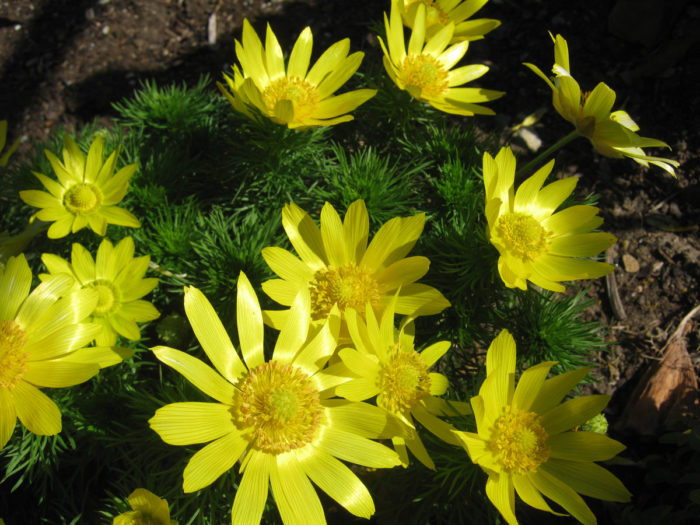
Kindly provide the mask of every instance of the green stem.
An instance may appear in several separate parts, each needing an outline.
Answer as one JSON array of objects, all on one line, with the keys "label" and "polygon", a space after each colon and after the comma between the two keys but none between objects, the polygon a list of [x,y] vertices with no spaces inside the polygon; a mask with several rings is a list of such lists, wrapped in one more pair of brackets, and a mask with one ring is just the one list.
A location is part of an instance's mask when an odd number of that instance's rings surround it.
[{"label": "green stem", "polygon": [[562,138],[550,147],[533,159],[517,170],[515,176],[515,180],[517,180],[540,163],[545,159],[553,155],[558,150],[580,135],[577,130],[573,130],[572,132]]}]

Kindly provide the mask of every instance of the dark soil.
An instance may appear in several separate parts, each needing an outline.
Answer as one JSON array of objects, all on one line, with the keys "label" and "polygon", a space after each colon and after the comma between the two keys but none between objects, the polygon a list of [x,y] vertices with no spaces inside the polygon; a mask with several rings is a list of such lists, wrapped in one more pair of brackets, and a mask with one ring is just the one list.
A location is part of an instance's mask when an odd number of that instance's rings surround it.
[{"label": "dark soil", "polygon": [[[699,173],[700,165],[697,118],[700,111],[697,83],[700,75],[700,7],[684,0],[657,2],[666,8],[656,15],[644,11],[654,1],[636,2],[637,8],[626,11],[628,18],[616,21],[618,0],[491,0],[478,15],[502,20],[504,24],[481,41],[472,44],[467,58],[493,68],[482,80],[483,87],[507,91],[507,96],[490,105],[499,116],[478,118],[479,129],[507,136],[506,131],[540,108],[547,111],[531,130],[548,146],[571,129],[551,108],[549,88],[521,64],[530,61],[546,72],[552,65],[553,47],[546,31],[562,34],[569,42],[572,72],[586,91],[602,80],[617,91],[616,108],[624,107],[640,126],[642,135],[665,140],[673,149],[657,153],[680,161],[677,180],[657,168],[645,169],[628,159],[608,159],[599,156],[580,138],[559,154],[555,169],[564,174],[580,176],[580,193],[597,192],[605,229],[619,238],[608,257],[620,266],[614,275],[624,314],[610,306],[611,282],[592,282],[590,293],[597,303],[588,315],[608,326],[612,350],[600,356],[598,391],[615,395],[610,410],[620,412],[641,369],[660,358],[661,350],[683,316],[700,303]],[[9,120],[10,138],[22,136],[21,156],[32,141],[44,139],[59,127],[79,127],[97,118],[106,124],[114,114],[111,104],[129,95],[142,79],[154,78],[160,84],[176,81],[192,83],[204,72],[215,78],[234,61],[233,39],[239,35],[243,19],[248,18],[259,31],[268,20],[287,49],[304,26],[311,25],[317,49],[343,37],[351,37],[352,47],[374,55],[382,52],[368,26],[380,23],[389,0],[0,0],[0,118]],[[700,359],[698,329],[688,334],[688,347],[697,369]],[[518,150],[523,155],[530,154],[524,144]]]}]

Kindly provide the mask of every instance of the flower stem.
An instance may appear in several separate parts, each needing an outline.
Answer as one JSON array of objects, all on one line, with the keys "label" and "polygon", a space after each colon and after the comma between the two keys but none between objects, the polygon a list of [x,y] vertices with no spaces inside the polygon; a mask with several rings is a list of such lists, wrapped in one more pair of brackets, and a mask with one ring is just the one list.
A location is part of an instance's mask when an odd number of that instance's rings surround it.
[{"label": "flower stem", "polygon": [[577,130],[573,130],[572,132],[562,138],[550,147],[516,171],[515,178],[517,180],[546,159],[551,156],[558,150],[580,135]]}]

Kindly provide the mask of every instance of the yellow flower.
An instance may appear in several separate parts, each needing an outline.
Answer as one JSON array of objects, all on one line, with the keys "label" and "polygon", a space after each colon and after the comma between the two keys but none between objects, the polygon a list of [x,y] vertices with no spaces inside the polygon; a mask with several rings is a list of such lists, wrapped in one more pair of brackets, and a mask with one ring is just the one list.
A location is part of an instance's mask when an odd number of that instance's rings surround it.
[{"label": "yellow flower", "polygon": [[354,401],[361,401],[377,396],[376,405],[397,418],[407,437],[397,436],[391,438],[404,466],[409,464],[407,448],[428,468],[436,468],[415,428],[413,417],[435,435],[454,446],[460,444],[452,432],[453,427],[435,416],[453,416],[470,413],[466,403],[446,401],[437,397],[444,394],[448,386],[448,380],[443,374],[428,371],[444,354],[452,344],[448,340],[433,344],[420,353],[415,350],[412,323],[404,323],[399,332],[394,329],[394,306],[393,300],[378,323],[371,308],[366,309],[367,323],[352,309],[347,310],[346,317],[354,348],[342,348],[338,355],[353,377],[335,388],[335,394]]},{"label": "yellow flower", "polygon": [[454,23],[450,23],[426,40],[426,12],[425,5],[421,3],[417,9],[409,43],[406,49],[400,11],[399,0],[392,0],[390,18],[384,17],[388,46],[379,38],[384,53],[383,62],[387,73],[399,88],[407,91],[415,98],[447,113],[469,116],[476,114],[493,115],[494,111],[477,103],[494,100],[502,96],[504,92],[475,88],[457,87],[480,77],[488,71],[488,66],[477,64],[469,65],[450,70],[466,54],[469,42],[465,40],[448,47],[453,38],[455,27]]},{"label": "yellow flower", "polygon": [[99,135],[93,140],[86,158],[71,136],[65,135],[62,162],[50,151],[44,150],[58,179],[58,182],[37,172],[33,173],[48,191],[26,190],[19,193],[20,197],[25,203],[41,209],[33,215],[32,219],[37,218],[42,221],[53,222],[47,233],[49,238],[60,238],[88,226],[98,235],[105,236],[107,224],[112,224],[138,228],[140,224],[136,217],[129,212],[116,206],[123,198],[128,188],[128,182],[136,170],[137,164],[131,164],[114,173],[119,150],[112,152],[103,164],[103,140]]},{"label": "yellow flower", "polygon": [[[8,149],[7,151],[0,156],[0,167],[6,166],[8,162],[10,157],[14,152],[17,148],[19,144],[19,137]],[[8,121],[4,120],[0,122],[0,152],[1,154],[6,144],[7,122]]]},{"label": "yellow flower", "polygon": [[[344,319],[345,308],[352,308],[364,314],[366,303],[370,303],[378,318],[400,288],[396,309],[399,314],[415,316],[437,314],[451,304],[436,288],[415,282],[427,273],[431,261],[421,256],[405,257],[416,243],[424,227],[425,213],[405,218],[393,218],[382,226],[368,245],[369,219],[364,201],[358,200],[350,204],[343,222],[333,207],[327,202],[322,209],[320,229],[306,212],[291,202],[282,211],[282,224],[292,245],[301,259],[280,247],[267,247],[262,250],[263,258],[280,279],[268,280],[262,284],[263,289],[272,299],[289,307],[300,290],[309,290],[311,295],[311,316],[314,321],[325,321],[335,305]],[[266,311],[266,321],[279,330],[286,321],[288,311]],[[341,339],[346,340],[347,330],[343,321]]]},{"label": "yellow flower", "polygon": [[97,251],[96,260],[81,244],[73,243],[70,263],[55,254],[42,254],[42,260],[50,273],[38,276],[43,280],[58,274],[67,274],[73,277],[75,289],[95,289],[98,293],[98,302],[91,313],[91,321],[98,324],[101,328],[95,339],[98,346],[112,346],[116,344],[117,334],[131,340],[139,340],[141,336],[137,322],[146,322],[158,318],[160,314],[150,302],[140,299],[157,287],[158,278],[144,278],[151,258],[147,255],[134,258],[134,243],[132,237],[125,237],[115,247],[107,238],[102,241]]},{"label": "yellow flower", "polygon": [[340,459],[373,468],[393,467],[401,462],[394,451],[372,440],[396,432],[382,411],[370,405],[338,399],[329,399],[328,390],[338,379],[320,371],[334,351],[339,320],[336,310],[318,330],[310,329],[310,304],[308,292],[299,294],[292,307],[288,322],[278,336],[271,360],[264,361],[262,313],[256,296],[246,276],[241,272],[238,280],[237,313],[238,334],[243,361],[238,355],[212,306],[200,291],[192,287],[185,289],[185,311],[197,338],[216,370],[186,353],[163,346],[152,348],[157,358],[180,373],[216,402],[183,402],[170,404],[158,409],[149,423],[165,442],[176,446],[211,442],[190,458],[183,475],[184,492],[193,492],[209,485],[240,461],[243,474],[232,508],[232,524],[259,524],[268,494],[269,483],[284,524],[325,524],[323,509],[311,481],[354,515],[368,518],[374,513],[374,504],[366,487]]},{"label": "yellow flower", "polygon": [[40,221],[35,221],[28,224],[22,232],[11,237],[7,231],[0,232],[0,268],[9,257],[18,255],[24,251],[26,247],[36,235],[47,229],[47,224]]},{"label": "yellow flower", "polygon": [[450,23],[455,23],[455,28],[452,43],[464,40],[472,41],[484,38],[485,34],[500,26],[501,21],[493,19],[481,19],[467,20],[489,1],[487,0],[466,0],[461,2],[457,0],[403,0],[401,14],[405,25],[410,28],[415,27],[415,20],[419,6],[424,4],[426,11],[426,36],[430,38]]},{"label": "yellow flower", "polygon": [[486,361],[487,375],[477,395],[470,400],[477,424],[477,433],[455,431],[473,462],[479,464],[488,475],[486,491],[488,497],[509,525],[518,524],[514,512],[514,490],[527,505],[556,514],[542,496],[551,499],[583,524],[596,524],[595,517],[579,494],[608,501],[629,501],[631,495],[616,477],[594,462],[610,459],[625,448],[622,444],[602,434],[570,430],[598,414],[608,403],[610,396],[594,395],[572,399],[560,404],[564,397],[588,372],[587,368],[571,371],[546,380],[553,362],[545,362],[526,369],[515,387],[516,347],[512,337],[505,329],[489,346]]},{"label": "yellow flower", "polygon": [[486,194],[486,216],[488,224],[487,230],[490,241],[498,250],[500,254],[498,265],[499,274],[507,287],[525,289],[527,280],[545,289],[560,292],[566,288],[557,282],[601,277],[613,271],[613,266],[584,258],[594,256],[610,247],[617,240],[612,234],[592,231],[603,223],[603,219],[597,215],[598,208],[586,205],[576,205],[554,213],[572,192],[579,180],[573,177],[562,179],[541,187],[555,164],[552,160],[523,182],[514,193],[515,158],[510,148],[501,148],[495,159],[485,152],[483,159],[483,176]]},{"label": "yellow flower", "polygon": [[364,56],[361,51],[348,55],[350,46],[349,39],[338,41],[325,51],[314,65],[309,69],[313,38],[309,26],[303,30],[293,47],[286,70],[282,50],[274,33],[268,24],[264,47],[247,19],[243,23],[242,42],[236,41],[236,55],[242,69],[233,66],[233,77],[223,75],[229,90],[219,83],[218,87],[236,110],[255,120],[255,116],[251,108],[257,109],[261,114],[277,123],[286,125],[290,128],[301,128],[332,125],[352,120],[353,116],[348,113],[375,95],[376,90],[364,89],[350,91],[337,96],[332,96],[357,70]]},{"label": "yellow flower", "polygon": [[555,76],[550,80],[537,66],[528,63],[524,64],[544,80],[553,91],[553,104],[558,113],[566,120],[574,124],[579,134],[587,138],[598,152],[605,156],[615,158],[629,157],[643,166],[655,165],[675,176],[674,168],[679,166],[678,161],[648,155],[641,149],[645,147],[660,147],[671,148],[664,141],[640,136],[636,133],[640,128],[625,111],[620,110],[611,112],[616,96],[615,92],[604,83],[600,82],[591,92],[582,92],[578,83],[570,74],[568,46],[566,40],[560,35],[552,36],[554,43],[555,62],[552,70]]},{"label": "yellow flower", "polygon": [[177,525],[178,522],[170,519],[170,515],[167,500],[160,498],[146,489],[138,488],[133,491],[128,497],[129,505],[133,510],[115,517],[113,521],[113,525]]},{"label": "yellow flower", "polygon": [[39,285],[30,293],[32,273],[23,254],[9,259],[4,269],[0,269],[0,450],[8,442],[13,432],[17,417],[30,432],[39,435],[54,435],[61,431],[61,412],[53,401],[40,391],[41,387],[67,387],[87,381],[99,372],[99,365],[85,358],[93,350],[99,353],[101,349],[82,348],[99,332],[99,325],[83,322],[94,308],[97,301],[97,294],[89,289],[70,293],[72,282],[70,276],[60,275]]}]

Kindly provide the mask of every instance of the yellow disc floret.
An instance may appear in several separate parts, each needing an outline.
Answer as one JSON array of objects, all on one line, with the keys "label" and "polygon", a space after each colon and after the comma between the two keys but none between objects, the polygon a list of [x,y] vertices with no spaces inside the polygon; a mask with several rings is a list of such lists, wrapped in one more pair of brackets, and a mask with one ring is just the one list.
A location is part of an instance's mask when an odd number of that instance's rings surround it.
[{"label": "yellow disc floret", "polygon": [[363,316],[368,302],[374,307],[380,298],[378,285],[366,268],[352,263],[348,263],[338,268],[328,268],[317,272],[314,279],[310,284],[310,290],[312,310],[312,318],[316,320],[326,318],[334,305],[337,305],[341,312],[348,308],[353,308]]},{"label": "yellow disc floret", "polygon": [[431,383],[427,365],[415,350],[403,351],[397,344],[390,352],[390,357],[386,364],[381,368],[378,378],[380,393],[377,399],[377,404],[392,412],[399,413],[409,412],[417,402],[430,394]]},{"label": "yellow disc floret", "polygon": [[24,350],[26,345],[27,339],[25,332],[13,321],[0,321],[0,390],[5,389],[13,389],[22,377],[26,369],[26,362],[29,355]]},{"label": "yellow disc floret", "polygon": [[63,204],[67,210],[74,214],[83,215],[87,215],[100,208],[103,200],[103,195],[99,188],[93,184],[85,183],[80,183],[72,186],[67,190],[63,197]]},{"label": "yellow disc floret", "polygon": [[296,367],[273,360],[253,368],[241,383],[234,404],[234,420],[243,431],[250,434],[253,447],[267,453],[278,454],[299,448],[311,442],[315,437],[322,421],[323,409],[320,404],[319,391],[308,375]]},{"label": "yellow disc floret", "polygon": [[431,54],[422,54],[418,55],[407,55],[403,60],[399,69],[401,74],[401,80],[408,86],[414,86],[420,89],[422,94],[433,97],[438,96],[445,92],[449,88],[448,77],[448,72],[440,62]]},{"label": "yellow disc floret", "polygon": [[315,87],[306,81],[300,78],[292,76],[293,77],[282,77],[270,83],[265,89],[262,94],[263,101],[270,112],[274,114],[278,114],[277,107],[282,101],[287,101],[291,102],[293,109],[294,119],[302,119],[310,117],[317,109],[319,102],[319,96]]},{"label": "yellow disc floret", "polygon": [[496,230],[503,241],[507,250],[523,260],[533,260],[547,251],[548,241],[551,233],[544,229],[538,220],[529,215],[515,212],[505,214],[500,217],[496,226]]},{"label": "yellow disc floret", "polygon": [[113,283],[109,281],[100,279],[89,283],[84,287],[95,289],[98,293],[98,302],[95,311],[95,315],[99,317],[105,316],[114,310],[120,303],[119,293]]},{"label": "yellow disc floret", "polygon": [[548,436],[540,422],[541,418],[535,412],[528,412],[506,405],[502,415],[497,418],[491,431],[491,436],[487,446],[496,457],[504,471],[520,475],[536,471],[539,466],[549,458],[550,449],[546,444]]}]

